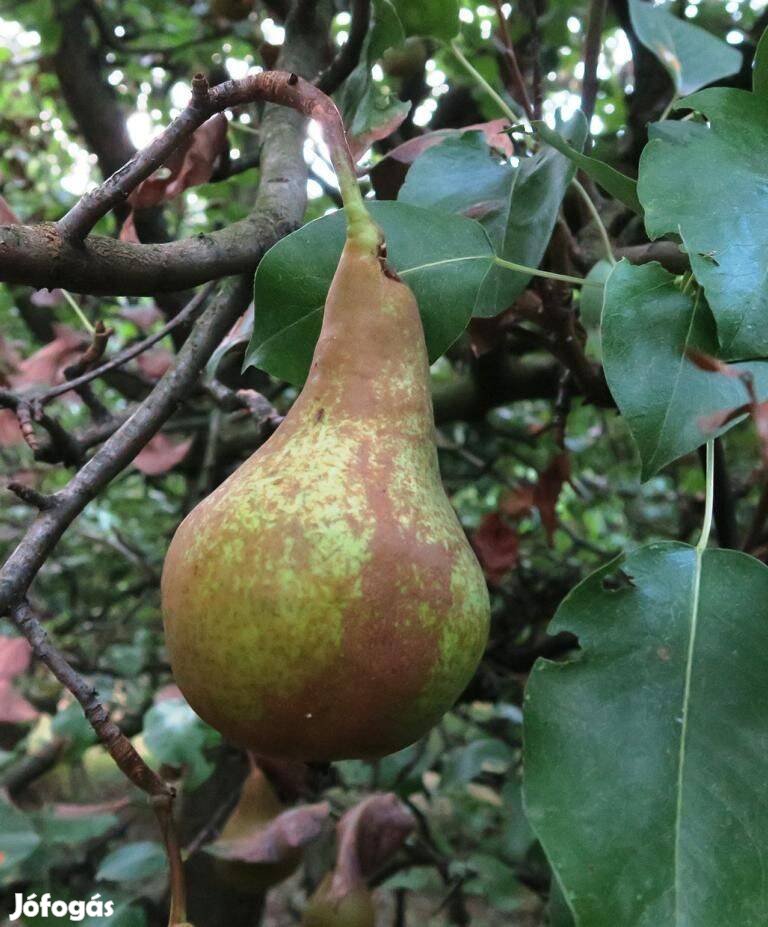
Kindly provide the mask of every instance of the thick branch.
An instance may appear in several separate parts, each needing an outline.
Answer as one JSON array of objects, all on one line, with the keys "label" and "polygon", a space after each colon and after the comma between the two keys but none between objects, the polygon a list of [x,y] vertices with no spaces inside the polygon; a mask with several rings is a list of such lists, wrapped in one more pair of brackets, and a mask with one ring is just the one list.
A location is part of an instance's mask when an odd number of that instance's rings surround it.
[{"label": "thick branch", "polygon": [[56,5],[56,16],[60,30],[60,43],[53,60],[63,97],[73,115],[89,149],[96,154],[103,176],[109,176],[134,155],[135,149],[128,135],[124,117],[118,105],[114,91],[102,78],[98,59],[91,46],[86,26],[85,9],[79,4],[59,1]]},{"label": "thick branch", "polygon": [[204,122],[214,114],[234,106],[263,101],[281,104],[321,123],[340,182],[355,174],[355,167],[350,155],[340,115],[332,101],[320,90],[294,73],[286,71],[267,71],[236,81],[228,81],[209,89],[203,75],[197,75],[193,81],[191,99],[184,111],[154,140],[96,189],[86,194],[55,226],[63,239],[75,243],[81,242],[100,218],[125,201],[130,193],[164,163],[172,152]]},{"label": "thick branch", "polygon": [[597,69],[600,51],[603,25],[607,3],[607,0],[591,0],[585,43],[583,60],[584,66],[584,75],[582,84],[581,107],[589,124],[594,111],[598,88]]}]

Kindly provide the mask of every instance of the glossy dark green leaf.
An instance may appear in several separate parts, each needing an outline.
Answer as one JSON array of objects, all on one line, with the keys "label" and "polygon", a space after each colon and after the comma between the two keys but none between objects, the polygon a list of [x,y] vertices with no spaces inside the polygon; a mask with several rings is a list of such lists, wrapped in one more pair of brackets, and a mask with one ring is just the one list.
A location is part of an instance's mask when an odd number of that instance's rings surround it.
[{"label": "glossy dark green leaf", "polygon": [[556,879],[553,878],[550,888],[549,901],[547,910],[548,916],[548,927],[576,927],[573,915],[564,896],[563,891]]},{"label": "glossy dark green leaf", "polygon": [[567,142],[562,136],[543,121],[536,121],[532,125],[538,135],[549,145],[564,155],[587,174],[607,192],[634,212],[642,215],[642,208],[638,199],[636,182],[604,162],[580,152]]},{"label": "glossy dark green leaf", "polygon": [[[668,463],[700,446],[711,434],[702,430],[701,419],[716,412],[742,405],[748,398],[743,386],[737,379],[702,370],[688,359],[686,349],[693,348],[710,355],[717,355],[718,348],[714,322],[705,301],[683,293],[672,275],[655,262],[636,267],[623,260],[615,268],[606,282],[601,330],[603,364],[609,387],[640,451],[643,479],[647,479]],[[752,371],[760,397],[768,396],[768,362],[755,361],[734,366]]]},{"label": "glossy dark green leaf", "polygon": [[741,358],[768,355],[768,279],[765,256],[768,251],[768,103],[768,98],[729,88],[710,88],[680,102],[679,106],[696,110],[708,117],[708,124],[685,122],[660,123],[660,129],[652,129],[651,138],[641,157],[638,191],[643,204],[648,235],[653,238],[672,233],[681,235],[695,275],[704,288],[717,324],[719,340],[726,358]]},{"label": "glossy dark green leaf", "polygon": [[768,26],[763,32],[758,44],[755,54],[753,65],[753,92],[764,97],[768,97]]},{"label": "glossy dark green leaf", "polygon": [[96,874],[96,879],[102,881],[123,882],[149,878],[162,872],[166,867],[166,855],[162,845],[151,841],[138,841],[138,842],[123,844],[103,859]]},{"label": "glossy dark green leaf", "polygon": [[691,546],[671,542],[650,544],[605,566],[576,587],[563,602],[549,630],[576,633],[583,649],[568,663],[537,662],[528,682],[525,705],[525,794],[528,817],[553,866],[579,927],[675,927],[764,927],[768,901],[768,805],[765,794],[768,719],[764,699],[768,659],[768,567],[737,551],[708,550],[701,555]]},{"label": "glossy dark green leaf", "polygon": [[738,71],[742,63],[742,56],[739,51],[700,27],[677,17],[662,6],[657,6],[647,0],[629,0],[629,9],[633,27],[638,38],[658,59],[670,75],[678,93],[687,94],[715,81]]},{"label": "glossy dark green leaf", "polygon": [[459,29],[459,5],[458,0],[404,0],[392,0],[395,6],[405,29],[407,35],[417,35],[449,40],[457,34]]},{"label": "glossy dark green leaf", "polygon": [[[369,203],[371,213],[386,235],[389,263],[413,290],[419,304],[430,359],[434,361],[451,345],[467,325],[492,258],[492,247],[482,227],[476,221],[396,202]],[[321,325],[325,299],[345,241],[345,218],[341,210],[310,223],[278,242],[260,262],[255,279],[255,310],[253,335],[245,357],[245,366],[254,365],[279,378],[300,385],[306,377]]]},{"label": "glossy dark green leaf", "polygon": [[[400,201],[475,217],[486,230],[497,255],[509,261],[532,267],[538,267],[547,247],[562,199],[576,169],[572,162],[551,147],[545,147],[530,158],[521,158],[516,166],[499,160],[480,133],[471,132],[458,137],[451,137],[424,152],[412,165],[398,196]],[[478,298],[474,314],[483,317],[493,316],[506,309],[523,291],[531,279],[530,275],[495,266],[490,269]],[[560,129],[569,143],[579,148],[584,144],[587,132],[586,121],[580,111]]]}]

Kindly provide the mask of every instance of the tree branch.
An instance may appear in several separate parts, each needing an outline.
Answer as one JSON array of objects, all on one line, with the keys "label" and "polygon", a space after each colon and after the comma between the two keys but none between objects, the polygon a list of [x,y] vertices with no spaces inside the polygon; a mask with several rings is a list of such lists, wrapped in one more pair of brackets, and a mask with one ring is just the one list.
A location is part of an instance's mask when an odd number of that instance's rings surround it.
[{"label": "tree branch", "polygon": [[501,0],[494,0],[499,30],[505,52],[504,59],[516,92],[515,97],[522,106],[529,120],[535,119],[534,112],[517,59],[508,29],[506,18],[503,11]]},{"label": "tree branch", "polygon": [[352,18],[348,38],[336,57],[326,69],[320,74],[315,82],[317,87],[325,93],[330,94],[334,92],[358,64],[370,21],[370,0],[352,0]]},{"label": "tree branch", "polygon": [[329,97],[293,72],[275,70],[263,72],[235,81],[228,81],[210,89],[204,76],[198,73],[193,80],[191,100],[183,112],[154,140],[96,189],[85,194],[78,202],[55,226],[61,238],[73,243],[81,242],[100,219],[116,206],[123,203],[134,189],[164,163],[175,149],[211,116],[231,107],[259,101],[276,103],[293,108],[304,116],[320,121],[337,172],[343,174],[348,170],[354,176],[354,165],[350,155],[340,114]]},{"label": "tree branch", "polygon": [[598,90],[597,69],[601,45],[602,32],[607,0],[591,0],[590,4],[583,59],[584,67],[584,74],[582,83],[581,108],[585,115],[588,126],[593,114]]}]

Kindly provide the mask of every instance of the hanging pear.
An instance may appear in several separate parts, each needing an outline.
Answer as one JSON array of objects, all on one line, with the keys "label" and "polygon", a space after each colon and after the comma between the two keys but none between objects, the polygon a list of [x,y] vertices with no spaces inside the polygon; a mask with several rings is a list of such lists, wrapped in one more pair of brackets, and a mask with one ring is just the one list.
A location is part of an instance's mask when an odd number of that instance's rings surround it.
[{"label": "hanging pear", "polygon": [[176,681],[195,712],[234,743],[265,755],[311,761],[376,757],[398,750],[419,739],[450,708],[473,674],[488,638],[489,602],[483,574],[443,489],[438,468],[426,348],[415,296],[388,266],[382,234],[368,214],[350,168],[340,177],[348,224],[347,239],[327,297],[321,332],[305,387],[278,429],[260,449],[185,518],[172,540],[162,575],[162,598],[167,644]]},{"label": "hanging pear", "polygon": [[347,893],[339,897],[334,897],[332,873],[329,873],[323,880],[310,900],[303,914],[301,923],[302,927],[375,927],[376,919],[376,909],[371,892],[364,884],[354,887]]},{"label": "hanging pear", "polygon": [[216,868],[222,881],[242,891],[259,894],[288,878],[299,866],[303,854],[300,846],[283,848],[279,847],[281,852],[268,854],[262,850],[255,861],[232,858],[231,849],[239,842],[254,850],[262,837],[268,833],[268,829],[285,809],[265,775],[259,767],[253,764],[243,784],[238,802],[226,822],[216,842],[206,847],[206,851],[217,857]]}]

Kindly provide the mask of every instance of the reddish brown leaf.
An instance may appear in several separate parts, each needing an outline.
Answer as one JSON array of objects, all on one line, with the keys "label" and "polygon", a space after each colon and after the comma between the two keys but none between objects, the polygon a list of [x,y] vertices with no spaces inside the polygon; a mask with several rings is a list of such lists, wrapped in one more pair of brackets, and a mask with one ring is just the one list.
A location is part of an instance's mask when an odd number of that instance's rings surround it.
[{"label": "reddish brown leaf", "polygon": [[141,243],[135,224],[133,210],[127,216],[120,230],[119,238],[121,241],[133,244],[139,244]]},{"label": "reddish brown leaf", "polygon": [[531,509],[536,505],[535,496],[535,486],[530,483],[521,483],[514,489],[504,494],[500,501],[499,510],[508,517],[514,520],[518,520],[530,513]]},{"label": "reddish brown leaf", "polygon": [[371,169],[370,176],[378,199],[395,199],[409,167],[417,157],[429,148],[442,143],[447,138],[469,131],[482,131],[487,143],[506,157],[514,155],[514,146],[508,134],[502,131],[510,123],[505,119],[501,118],[484,123],[474,124],[459,129],[442,129],[410,139],[393,149]]},{"label": "reddish brown leaf", "polygon": [[393,854],[398,850],[415,826],[413,815],[393,793],[371,795],[344,814],[337,826],[338,845],[336,862],[329,890],[328,897],[337,899],[345,896],[361,885],[384,865]]},{"label": "reddish brown leaf", "polygon": [[301,847],[318,837],[330,812],[330,806],[327,801],[309,805],[304,805],[282,812],[266,824],[255,824],[253,830],[246,836],[228,840],[220,839],[206,849],[214,855],[226,859],[252,863],[275,863],[283,861]]},{"label": "reddish brown leaf", "polygon": [[13,724],[33,721],[39,716],[37,710],[22,696],[14,689],[9,679],[0,679],[0,722]]},{"label": "reddish brown leaf", "polygon": [[347,855],[354,857],[355,863],[363,878],[367,879],[380,869],[399,848],[414,828],[415,822],[413,815],[393,792],[370,796],[345,813],[337,827],[340,843],[337,865],[351,860],[344,860]]},{"label": "reddish brown leaf", "polygon": [[519,538],[516,530],[510,527],[499,512],[487,514],[472,537],[472,544],[489,584],[498,585],[509,571],[517,565],[519,552]]},{"label": "reddish brown leaf", "polygon": [[699,418],[698,423],[701,430],[706,434],[714,433],[724,426],[742,415],[747,414],[752,410],[752,403],[746,403],[744,405],[730,409],[720,410],[705,416]]},{"label": "reddish brown leaf", "polygon": [[552,459],[546,469],[540,473],[534,494],[535,504],[539,511],[541,519],[546,531],[549,545],[553,544],[554,532],[557,526],[556,506],[563,484],[570,479],[570,461],[568,455],[564,452],[560,452]]},{"label": "reddish brown leaf", "polygon": [[[219,113],[211,117],[196,130],[193,135],[174,151],[162,167],[138,186],[130,195],[128,202],[132,210],[150,207],[175,198],[189,188],[207,182],[211,177],[215,164],[225,145],[228,124],[225,116]],[[124,241],[138,241],[132,212],[126,220],[119,236]]]},{"label": "reddish brown leaf", "polygon": [[153,381],[160,379],[167,371],[173,362],[174,356],[168,349],[162,348],[158,348],[153,350],[142,353],[137,358],[137,364],[144,375]]},{"label": "reddish brown leaf", "polygon": [[119,310],[118,315],[134,324],[142,331],[147,331],[157,322],[162,320],[163,316],[157,307],[153,304],[148,306],[137,305],[123,308]]},{"label": "reddish brown leaf", "polygon": [[17,371],[8,378],[12,386],[19,387],[34,385],[54,385],[64,382],[63,370],[76,360],[88,344],[88,340],[81,334],[65,326],[57,325],[55,329],[57,337],[18,365]]},{"label": "reddish brown leaf", "polygon": [[181,462],[190,450],[192,443],[192,438],[184,439],[178,442],[173,442],[166,434],[160,433],[152,438],[132,462],[143,473],[150,476],[160,475],[170,470]]},{"label": "reddish brown leaf", "polygon": [[17,418],[13,411],[4,409],[0,411],[0,447],[7,447],[24,442],[24,438]]},{"label": "reddish brown leaf", "polygon": [[25,638],[0,636],[0,679],[10,680],[25,672],[29,666],[32,653],[31,648]]},{"label": "reddish brown leaf", "polygon": [[6,225],[21,224],[21,220],[9,205],[4,197],[0,196],[0,225]]},{"label": "reddish brown leaf", "polygon": [[407,110],[397,112],[387,120],[371,130],[358,136],[353,136],[349,138],[351,154],[355,161],[359,160],[366,151],[376,142],[387,137],[397,130],[407,116]]},{"label": "reddish brown leaf", "polygon": [[58,803],[51,806],[55,817],[62,820],[70,820],[89,817],[100,814],[109,813],[120,810],[128,805],[131,800],[127,795],[110,801],[90,804],[80,804]]}]

